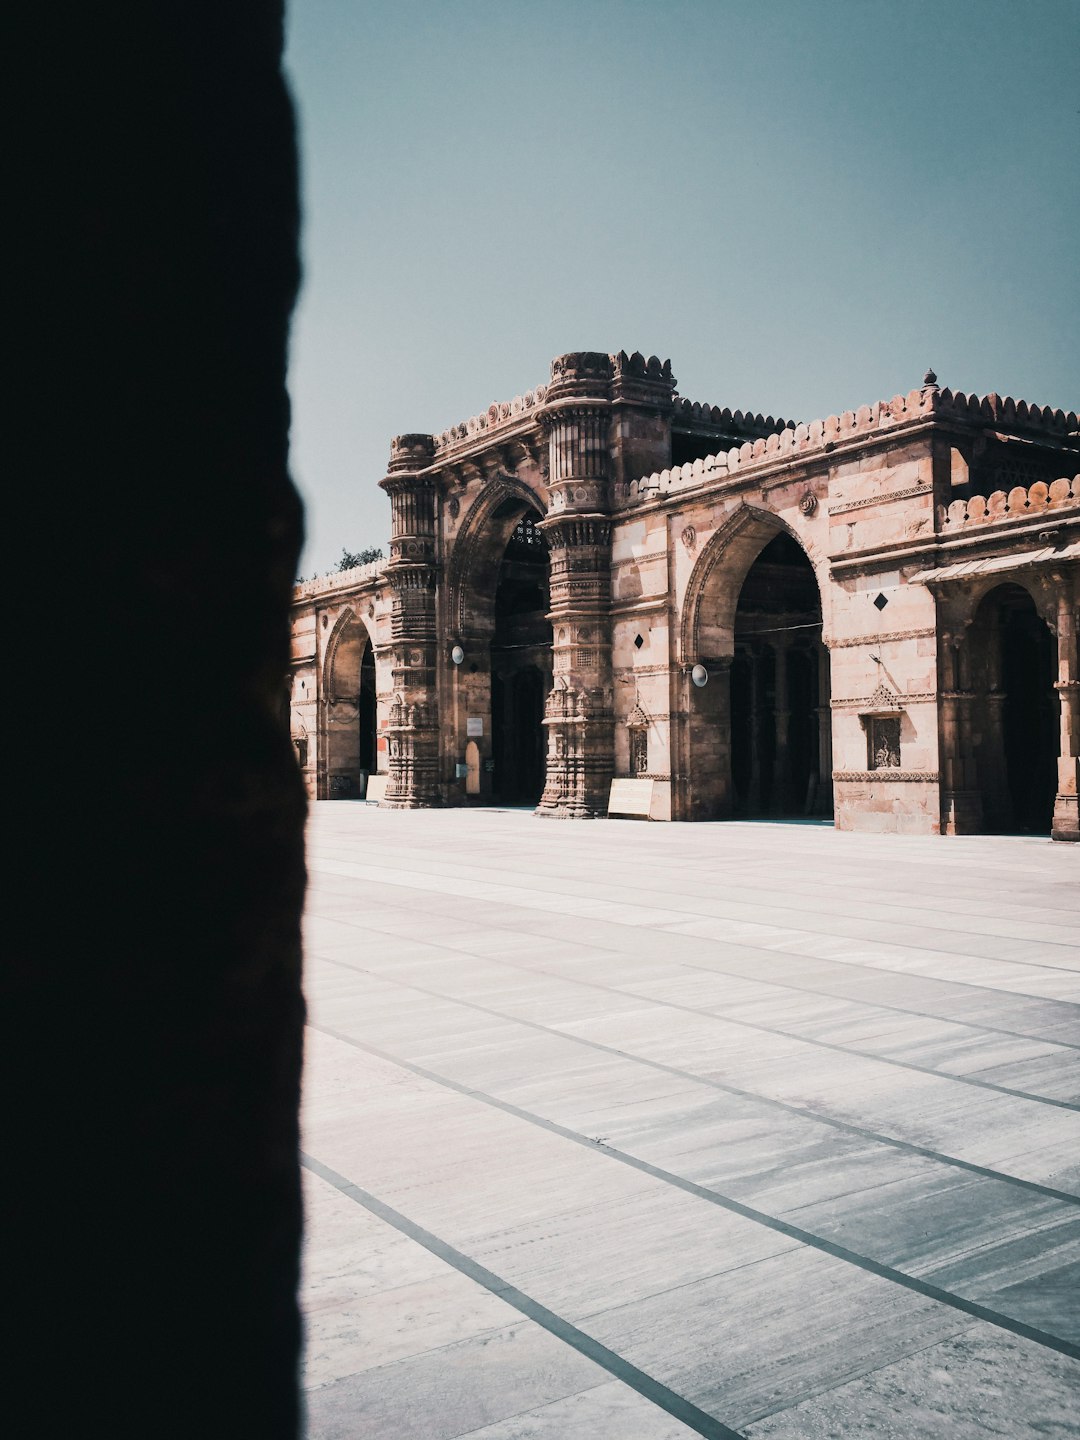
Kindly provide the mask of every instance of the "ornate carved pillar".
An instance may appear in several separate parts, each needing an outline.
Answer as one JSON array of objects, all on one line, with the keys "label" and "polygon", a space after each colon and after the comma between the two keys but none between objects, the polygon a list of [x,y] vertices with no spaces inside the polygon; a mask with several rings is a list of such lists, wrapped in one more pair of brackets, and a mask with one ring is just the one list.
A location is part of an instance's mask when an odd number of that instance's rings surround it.
[{"label": "ornate carved pillar", "polygon": [[1074,576],[1062,574],[1054,577],[1057,585],[1057,618],[1058,676],[1055,686],[1060,698],[1060,743],[1058,759],[1058,782],[1051,830],[1052,840],[1080,841],[1080,812],[1078,808],[1078,791],[1080,779],[1080,658],[1078,654],[1077,611]]},{"label": "ornate carved pillar", "polygon": [[436,684],[437,642],[435,599],[436,574],[435,543],[436,477],[425,472],[433,457],[433,441],[430,435],[404,435],[392,439],[389,473],[379,484],[391,498],[392,518],[390,557],[385,573],[392,597],[390,654],[394,693],[388,723],[388,779],[383,808],[417,808],[441,804],[439,781],[439,720]]},{"label": "ornate carved pillar", "polygon": [[537,814],[555,817],[585,817],[605,814],[614,761],[614,730],[611,652],[611,553],[609,417],[612,364],[608,355],[585,351],[555,359],[543,419],[548,436],[550,509],[541,524],[549,549],[554,682],[548,698],[544,723],[548,738],[546,783]]}]

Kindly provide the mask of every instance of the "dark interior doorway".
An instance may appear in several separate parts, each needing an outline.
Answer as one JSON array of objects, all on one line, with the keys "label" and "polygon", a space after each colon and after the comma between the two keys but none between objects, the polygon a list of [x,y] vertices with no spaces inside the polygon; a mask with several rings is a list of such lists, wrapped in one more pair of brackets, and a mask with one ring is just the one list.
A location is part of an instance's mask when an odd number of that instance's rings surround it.
[{"label": "dark interior doorway", "polygon": [[369,775],[377,771],[377,709],[375,661],[372,645],[368,642],[364,650],[360,673],[358,716],[359,724],[359,759],[360,769]]},{"label": "dark interior doorway", "polygon": [[976,759],[986,827],[990,831],[1037,834],[1050,833],[1057,784],[1058,702],[1053,686],[1056,673],[1054,637],[1038,613],[1031,595],[1019,585],[1009,584],[996,588],[982,601],[972,632],[976,694]]},{"label": "dark interior doorway", "polygon": [[764,547],[744,580],[736,612],[734,657],[731,672],[731,758],[734,813],[746,817],[824,817],[832,815],[828,652],[823,645],[820,597],[812,565],[798,543],[787,534],[779,534]]},{"label": "dark interior doorway", "polygon": [[491,645],[492,793],[497,802],[508,805],[534,805],[539,801],[545,782],[546,733],[543,726],[545,699],[551,683],[552,628],[547,616],[549,608],[549,566],[547,546],[535,523],[537,516],[524,515],[512,533],[501,561],[495,599],[495,622]]}]

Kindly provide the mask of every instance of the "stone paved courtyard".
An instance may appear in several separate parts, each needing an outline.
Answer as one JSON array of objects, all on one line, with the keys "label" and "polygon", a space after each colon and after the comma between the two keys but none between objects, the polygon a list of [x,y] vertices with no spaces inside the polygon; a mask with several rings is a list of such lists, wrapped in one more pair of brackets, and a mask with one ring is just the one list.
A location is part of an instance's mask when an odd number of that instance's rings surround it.
[{"label": "stone paved courtyard", "polygon": [[669,1440],[694,1435],[764,1439],[1080,1436],[1080,848],[1033,838],[861,836],[812,825],[544,822],[523,811],[384,812],[355,803],[322,803],[310,819],[306,981],[310,1007],[305,1098],[307,1389],[309,1440]]}]

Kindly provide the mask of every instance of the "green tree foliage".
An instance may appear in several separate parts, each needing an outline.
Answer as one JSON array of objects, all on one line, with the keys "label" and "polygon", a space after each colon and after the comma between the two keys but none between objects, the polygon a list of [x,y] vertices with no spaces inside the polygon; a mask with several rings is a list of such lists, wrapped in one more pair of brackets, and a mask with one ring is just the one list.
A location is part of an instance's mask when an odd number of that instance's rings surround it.
[{"label": "green tree foliage", "polygon": [[368,547],[355,553],[344,549],[337,566],[339,572],[382,559],[384,553],[381,547]]}]

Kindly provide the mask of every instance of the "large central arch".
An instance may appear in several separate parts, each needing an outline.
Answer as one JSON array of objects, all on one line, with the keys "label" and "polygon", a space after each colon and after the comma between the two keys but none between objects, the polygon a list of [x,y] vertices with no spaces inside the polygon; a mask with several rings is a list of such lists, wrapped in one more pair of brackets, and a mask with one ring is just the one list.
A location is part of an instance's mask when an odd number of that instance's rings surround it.
[{"label": "large central arch", "polygon": [[[824,644],[822,557],[780,517],[744,502],[725,519],[701,553],[686,588],[680,636],[682,684],[685,695],[679,812],[689,819],[719,819],[740,815],[831,815],[831,728],[828,654]],[[701,688],[690,681],[695,665],[708,676]]]},{"label": "large central arch", "polygon": [[542,501],[528,486],[505,475],[490,482],[467,516],[456,539],[448,571],[446,621],[449,639],[463,651],[462,663],[451,667],[449,704],[451,757],[468,803],[535,804],[543,791],[545,762],[544,701],[553,679],[547,546],[535,523],[545,515]]}]

